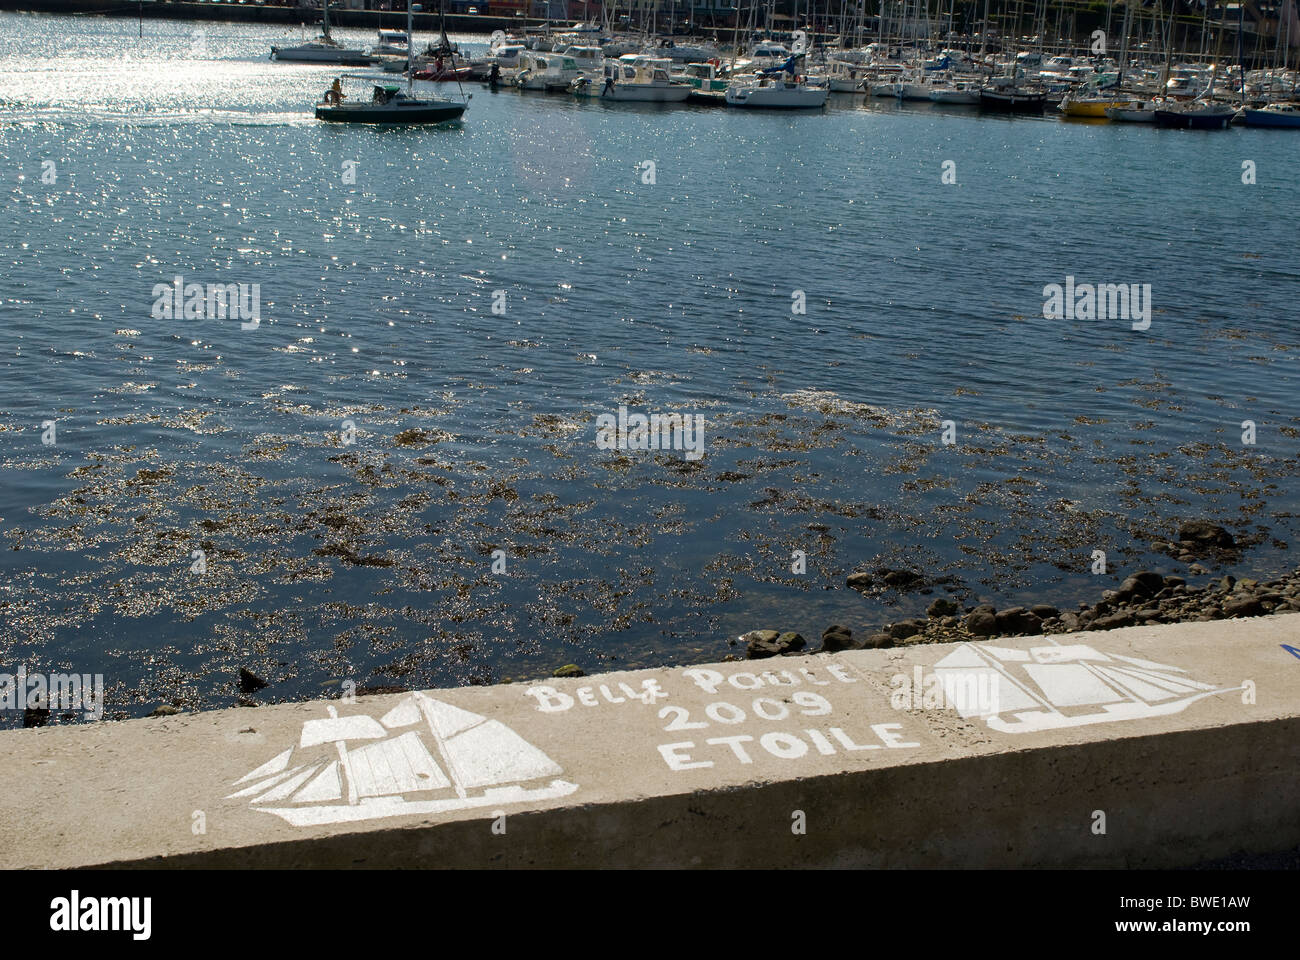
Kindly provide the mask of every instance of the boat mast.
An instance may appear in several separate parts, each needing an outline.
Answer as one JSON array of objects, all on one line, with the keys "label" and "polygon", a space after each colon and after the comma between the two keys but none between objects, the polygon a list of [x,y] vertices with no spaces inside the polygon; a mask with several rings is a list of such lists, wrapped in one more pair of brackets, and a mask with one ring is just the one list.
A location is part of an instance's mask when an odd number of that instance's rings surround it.
[{"label": "boat mast", "polygon": [[1120,57],[1116,87],[1117,93],[1122,92],[1129,44],[1129,37],[1132,9],[1132,0],[1125,0],[1125,14],[1123,22]]},{"label": "boat mast", "polygon": [[407,45],[408,51],[407,68],[408,96],[412,94],[413,86],[414,60],[413,54],[414,50],[413,27],[413,10],[418,5],[407,0]]},{"label": "boat mast", "polygon": [[1243,29],[1244,31],[1244,0],[1238,0],[1239,23],[1238,28],[1238,63],[1240,78],[1240,91],[1243,104],[1246,102],[1245,79],[1244,50]]},{"label": "boat mast", "polygon": [[[1226,5],[1221,15],[1213,64],[1211,70],[1209,87],[1203,96],[1207,104],[1212,104],[1214,91],[1221,55],[1223,35],[1226,18]],[[1208,17],[1208,3],[1207,5],[1207,19]]]},{"label": "boat mast", "polygon": [[1167,89],[1173,54],[1174,34],[1174,15],[1172,2],[1168,28],[1163,26],[1163,12],[1159,0],[1157,0],[1157,9],[1162,21],[1162,31],[1165,35],[1165,61],[1159,82],[1158,90],[1162,100],[1167,93]]}]

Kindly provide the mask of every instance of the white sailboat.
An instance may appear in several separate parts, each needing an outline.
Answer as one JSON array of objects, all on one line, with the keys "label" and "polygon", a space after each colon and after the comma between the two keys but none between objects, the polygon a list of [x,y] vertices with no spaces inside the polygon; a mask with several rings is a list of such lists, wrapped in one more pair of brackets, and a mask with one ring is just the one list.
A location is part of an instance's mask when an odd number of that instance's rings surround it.
[{"label": "white sailboat", "polygon": [[[1086,644],[1062,645],[1054,642],[1052,646],[1032,647],[1028,651],[992,645],[965,643],[936,663],[934,673],[940,677],[948,696],[963,717],[982,716],[990,728],[1006,733],[1026,733],[1173,714],[1206,697],[1243,689],[1239,686],[1220,688],[1189,678],[1181,668],[1118,654],[1107,655]],[[996,689],[995,704],[960,695],[970,684],[991,685]]]},{"label": "white sailboat", "polygon": [[293,46],[271,46],[271,58],[280,61],[316,63],[355,66],[367,66],[377,62],[379,58],[369,55],[365,50],[345,47],[334,40],[331,34],[329,16],[329,0],[322,0],[322,34],[317,40]]},{"label": "white sailboat", "polygon": [[829,89],[824,86],[813,86],[801,77],[780,77],[756,76],[752,78],[737,79],[730,84],[725,93],[725,103],[731,107],[757,109],[818,109],[824,107],[829,97]]},{"label": "white sailboat", "polygon": [[937,83],[930,86],[929,93],[930,102],[952,105],[978,105],[980,101],[980,83],[971,81],[950,81],[946,83]]},{"label": "white sailboat", "polygon": [[[339,716],[335,707],[328,707],[329,716],[304,722],[298,747],[298,763],[293,746],[234,783],[238,789],[226,799],[248,799],[253,809],[273,814],[296,826],[313,826],[416,814],[423,815],[559,798],[576,792],[578,785],[557,778],[562,768],[500,721],[489,719],[416,692],[377,720],[364,714]],[[549,783],[526,787],[527,783],[549,779]],[[357,741],[370,741],[363,746],[348,748]]]},{"label": "white sailboat", "polygon": [[784,63],[750,76],[733,79],[725,93],[725,104],[730,107],[756,109],[818,109],[824,107],[829,97],[829,87],[824,81],[816,84],[797,72],[796,62],[805,54],[798,48]]}]

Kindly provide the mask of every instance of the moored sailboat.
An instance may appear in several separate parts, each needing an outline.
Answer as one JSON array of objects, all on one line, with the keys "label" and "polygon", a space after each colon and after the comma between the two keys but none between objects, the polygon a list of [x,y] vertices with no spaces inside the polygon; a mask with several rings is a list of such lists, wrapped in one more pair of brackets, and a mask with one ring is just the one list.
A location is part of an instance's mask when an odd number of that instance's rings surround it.
[{"label": "moored sailboat", "polygon": [[795,64],[801,55],[797,53],[791,55],[780,67],[770,68],[759,74],[733,80],[726,90],[725,97],[726,104],[731,107],[755,109],[819,109],[824,107],[829,97],[829,87],[823,84],[815,85],[808,82],[807,78],[796,73]]},{"label": "moored sailboat", "polygon": [[1106,107],[1105,116],[1113,122],[1140,123],[1154,123],[1156,110],[1164,101],[1146,100],[1132,102],[1126,105]]},{"label": "moored sailboat", "polygon": [[345,47],[334,40],[331,34],[329,15],[329,0],[322,0],[322,33],[317,40],[291,46],[272,46],[270,58],[279,61],[331,64],[349,66],[370,66],[380,59],[371,55],[362,49]]},{"label": "moored sailboat", "polygon": [[1246,108],[1244,112],[1244,119],[1247,126],[1255,127],[1300,129],[1300,104],[1289,102],[1277,102],[1258,108]]},{"label": "moored sailboat", "polygon": [[980,88],[980,106],[984,109],[1002,112],[1029,113],[1041,113],[1045,110],[1048,92],[1046,88],[1037,84],[1018,83],[1014,77],[998,77]]},{"label": "moored sailboat", "polygon": [[1180,103],[1166,103],[1154,111],[1154,121],[1159,127],[1206,130],[1227,130],[1238,111],[1231,105],[1206,101],[1191,101]]}]

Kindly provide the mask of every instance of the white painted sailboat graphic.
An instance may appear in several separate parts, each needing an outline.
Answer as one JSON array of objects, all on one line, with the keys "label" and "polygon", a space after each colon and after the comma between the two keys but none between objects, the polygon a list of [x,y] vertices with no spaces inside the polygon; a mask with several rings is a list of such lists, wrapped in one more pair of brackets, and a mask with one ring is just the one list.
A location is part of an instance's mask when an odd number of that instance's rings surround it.
[{"label": "white painted sailboat graphic", "polygon": [[1007,733],[1024,733],[1175,714],[1204,698],[1245,688],[1241,686],[1220,688],[1190,678],[1182,668],[1133,657],[1105,653],[1085,644],[1065,645],[1054,643],[1022,650],[993,645],[964,643],[933,667],[949,694],[973,682],[993,685],[996,690],[995,706],[957,699],[959,712],[962,717],[982,716],[990,728]]},{"label": "white painted sailboat graphic", "polygon": [[[333,744],[336,756],[328,753],[292,766],[292,747],[240,779],[229,799],[249,797],[252,808],[276,815],[296,826],[320,825],[414,814],[428,814],[564,797],[576,791],[578,785],[559,779],[531,788],[523,784],[560,775],[562,767],[503,724],[416,692],[377,720],[364,714],[339,717],[334,707],[328,707],[329,716],[305,722],[298,747],[300,751]],[[434,745],[437,760],[426,744],[426,735]],[[371,741],[363,746],[348,747],[357,741]],[[416,727],[398,735],[392,733],[407,727]]]}]

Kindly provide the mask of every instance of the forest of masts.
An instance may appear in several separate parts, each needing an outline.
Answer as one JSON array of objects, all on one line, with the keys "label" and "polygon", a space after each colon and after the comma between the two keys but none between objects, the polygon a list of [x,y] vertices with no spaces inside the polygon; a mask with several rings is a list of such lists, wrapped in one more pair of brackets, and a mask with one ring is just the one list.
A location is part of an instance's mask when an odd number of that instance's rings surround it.
[{"label": "forest of masts", "polygon": [[[1123,38],[1118,36],[1125,13],[1123,0],[1084,2],[1080,0],[785,0],[735,0],[731,10],[696,8],[693,19],[690,0],[611,0],[600,12],[607,30],[631,27],[649,34],[694,34],[743,43],[759,34],[786,40],[798,29],[808,34],[813,48],[824,46],[860,47],[873,42],[926,50],[953,47],[989,53],[1036,50],[1046,53],[1084,53],[1093,50],[1096,30],[1105,33],[1107,49],[1118,50]],[[1281,44],[1300,44],[1300,37],[1279,36],[1277,16],[1265,17],[1253,2],[1224,4],[1194,0],[1149,0],[1133,4],[1128,41],[1132,55],[1148,59],[1213,60],[1230,51],[1248,61],[1280,62]],[[570,1],[569,13],[581,16],[586,5]],[[717,0],[715,7],[727,7],[726,0]]]}]

